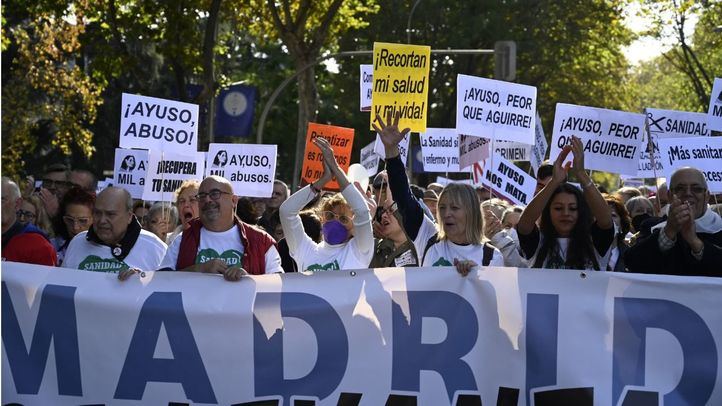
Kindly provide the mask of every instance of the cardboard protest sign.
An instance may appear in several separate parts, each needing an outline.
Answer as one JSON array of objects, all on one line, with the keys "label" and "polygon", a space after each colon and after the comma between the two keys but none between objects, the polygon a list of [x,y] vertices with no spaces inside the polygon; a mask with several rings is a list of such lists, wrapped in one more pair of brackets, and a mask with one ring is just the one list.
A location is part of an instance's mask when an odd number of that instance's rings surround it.
[{"label": "cardboard protest sign", "polygon": [[467,168],[477,162],[485,160],[489,157],[490,143],[490,139],[475,136],[459,134],[459,160],[460,168],[463,169]]},{"label": "cardboard protest sign", "polygon": [[183,181],[191,179],[202,180],[205,170],[205,156],[203,152],[190,152],[186,153],[166,152],[155,151],[150,150],[148,160],[147,177],[143,192],[143,200],[172,202],[174,199],[174,192],[181,185]]},{"label": "cardboard protest sign", "polygon": [[[645,109],[649,131],[648,138],[643,143],[643,148],[640,149],[640,156],[637,177],[644,178],[652,178],[656,175],[661,176],[664,171],[664,163],[660,156],[658,145],[658,140],[664,138],[675,138],[686,137],[709,136],[709,131],[706,124],[707,118],[706,114],[700,113],[688,112],[648,108]],[[651,151],[654,151],[654,161],[655,167],[652,166],[652,160]]]},{"label": "cardboard protest sign", "polygon": [[[598,170],[621,174],[636,175],[638,168],[639,152],[642,146],[644,127],[644,115],[640,114],[590,107],[558,103],[556,109],[550,156],[550,160],[555,160],[564,146],[571,142],[571,135],[579,137],[584,145],[585,169]],[[565,162],[569,162],[573,159],[571,152]]]},{"label": "cardboard protest sign", "polygon": [[709,129],[712,130],[722,132],[722,78],[715,78],[710,99],[710,103],[707,118],[707,124]]},{"label": "cardboard protest sign", "polygon": [[536,87],[460,74],[457,77],[457,95],[456,128],[459,133],[484,137],[492,139],[514,141],[532,145],[535,139],[536,101]]},{"label": "cardboard protest sign", "polygon": [[361,64],[360,67],[360,111],[371,111],[372,99],[373,73],[373,64]]},{"label": "cardboard protest sign", "polygon": [[374,151],[375,141],[370,143],[361,149],[360,154],[360,162],[366,169],[370,177],[378,174],[378,169],[380,158]]},{"label": "cardboard protest sign", "polygon": [[531,151],[530,161],[531,165],[534,170],[534,173],[538,173],[537,172],[540,166],[541,166],[545,159],[548,146],[542,125],[542,122],[540,117],[537,112],[536,118],[535,133],[535,141],[534,146]]},{"label": "cardboard protest sign", "polygon": [[134,199],[141,199],[143,195],[143,191],[146,179],[146,172],[148,164],[148,150],[126,149],[116,148],[115,152],[114,169],[114,184],[127,190]]},{"label": "cardboard protest sign", "polygon": [[[334,155],[341,169],[346,173],[350,164],[351,158],[351,153],[354,136],[354,129],[314,123],[309,123],[308,126],[304,156],[304,161],[302,167],[302,180],[306,183],[312,183],[319,179],[324,172],[323,160],[323,156],[320,150],[312,142],[313,138],[320,137],[327,139],[333,149]],[[339,186],[337,181],[333,180],[325,185],[325,189],[338,190]]]},{"label": "cardboard protest sign", "polygon": [[412,132],[422,132],[426,130],[427,105],[429,82],[430,54],[430,47],[424,46],[374,42],[373,51],[373,73],[372,106],[370,118],[370,129],[373,130],[372,124],[379,114],[385,122],[389,112],[393,113],[400,112],[401,117],[399,125],[399,129],[410,128]]},{"label": "cardboard protest sign", "polygon": [[459,136],[455,129],[427,128],[426,132],[420,134],[420,142],[423,159],[423,164],[425,172],[461,172],[459,165]]},{"label": "cardboard protest sign", "polygon": [[504,158],[511,161],[530,161],[531,151],[534,146],[527,144],[518,142],[501,140],[496,140],[493,144],[493,148],[494,152],[500,154]]},{"label": "cardboard protest sign", "polygon": [[696,168],[702,171],[707,182],[708,188],[711,193],[718,193],[722,192],[722,137],[694,137],[692,138],[674,138],[660,139],[658,142],[661,156],[665,166],[664,175],[668,179],[675,170],[682,167],[689,166]]},{"label": "cardboard protest sign", "polygon": [[233,186],[234,193],[239,196],[256,197],[271,197],[273,190],[273,183],[275,178],[277,145],[239,144],[221,144],[211,143],[205,160],[206,164],[207,175],[215,175],[223,177],[229,180]]},{"label": "cardboard protest sign", "polygon": [[[404,137],[398,146],[399,152],[399,156],[406,167],[409,148],[411,134],[409,131]],[[377,134],[374,143],[374,151],[381,159],[386,159],[385,148],[381,140],[380,135]]]},{"label": "cardboard protest sign", "polygon": [[475,186],[483,185],[491,188],[496,192],[502,195],[517,205],[528,205],[534,195],[536,184],[536,179],[528,174],[508,160],[503,158],[500,154],[495,153],[492,158],[479,163],[475,163],[472,167],[472,178]]},{"label": "cardboard protest sign", "polygon": [[193,152],[197,151],[199,116],[199,105],[151,97],[122,93],[122,104],[119,148],[137,148],[168,152]]}]

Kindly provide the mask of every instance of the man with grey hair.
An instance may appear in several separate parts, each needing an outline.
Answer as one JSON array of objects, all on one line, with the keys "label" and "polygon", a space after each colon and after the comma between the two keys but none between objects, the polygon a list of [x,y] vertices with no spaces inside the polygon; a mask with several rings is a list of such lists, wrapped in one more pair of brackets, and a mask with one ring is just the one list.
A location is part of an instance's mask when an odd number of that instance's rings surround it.
[{"label": "man with grey hair", "polygon": [[108,187],[98,194],[93,211],[93,224],[90,229],[75,236],[68,246],[63,263],[63,267],[74,268],[91,271],[118,273],[119,279],[123,280],[134,273],[140,271],[152,271],[157,269],[165,253],[167,247],[165,243],[152,233],[142,229],[139,222],[132,212],[133,202],[131,195],[127,190],[116,187]]},{"label": "man with grey hair", "polygon": [[633,272],[677,275],[722,276],[722,218],[708,208],[709,191],[703,172],[691,167],[684,167],[675,171],[670,178],[667,196],[670,203],[667,220],[654,226],[650,235],[640,240],[625,253],[625,262],[629,270]]},{"label": "man with grey hair", "polygon": [[45,233],[30,223],[24,224],[18,222],[16,212],[23,202],[18,185],[7,177],[2,177],[1,195],[2,239],[2,260],[53,266],[57,264],[57,254]]}]

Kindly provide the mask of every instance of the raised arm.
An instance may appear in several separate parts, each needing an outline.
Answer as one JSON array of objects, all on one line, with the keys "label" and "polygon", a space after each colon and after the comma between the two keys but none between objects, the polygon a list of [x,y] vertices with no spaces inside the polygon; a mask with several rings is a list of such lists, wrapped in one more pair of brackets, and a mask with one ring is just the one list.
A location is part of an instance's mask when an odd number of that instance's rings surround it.
[{"label": "raised arm", "polygon": [[353,185],[348,184],[342,191],[344,197],[351,207],[354,213],[354,239],[359,249],[362,253],[369,253],[374,247],[373,227],[372,228],[370,211],[366,201],[360,191]]},{"label": "raised arm", "polygon": [[526,235],[531,234],[536,226],[536,222],[542,214],[544,208],[548,202],[556,188],[565,181],[570,164],[568,164],[564,168],[563,163],[571,150],[571,146],[565,146],[560,153],[554,164],[552,178],[532,200],[523,211],[517,226],[517,233]]},{"label": "raised arm", "polygon": [[592,214],[596,220],[597,226],[601,229],[607,230],[613,227],[613,222],[610,209],[604,198],[598,190],[585,170],[584,163],[584,150],[582,142],[579,138],[572,136],[571,148],[574,156],[572,169],[582,187],[584,197],[589,207]]}]

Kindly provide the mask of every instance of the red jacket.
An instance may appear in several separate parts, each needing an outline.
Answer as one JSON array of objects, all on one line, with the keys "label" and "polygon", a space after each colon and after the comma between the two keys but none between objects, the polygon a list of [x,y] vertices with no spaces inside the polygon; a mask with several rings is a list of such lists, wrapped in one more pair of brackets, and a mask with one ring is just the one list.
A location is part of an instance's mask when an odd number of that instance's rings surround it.
[{"label": "red jacket", "polygon": [[[271,246],[276,246],[276,242],[270,235],[243,222],[236,217],[234,221],[239,231],[244,250],[242,260],[242,266],[244,270],[250,274],[257,275],[265,274],[266,267],[265,258],[265,254]],[[190,221],[189,228],[183,231],[176,266],[176,270],[181,270],[186,268],[195,264],[195,260],[200,242],[200,233],[202,226],[201,220],[196,218]]]}]

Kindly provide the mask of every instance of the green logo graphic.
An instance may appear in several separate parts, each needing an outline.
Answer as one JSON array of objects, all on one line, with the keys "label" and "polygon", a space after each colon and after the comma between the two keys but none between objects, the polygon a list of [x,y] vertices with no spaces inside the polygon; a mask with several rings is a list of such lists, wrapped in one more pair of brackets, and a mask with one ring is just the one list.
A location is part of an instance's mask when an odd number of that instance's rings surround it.
[{"label": "green logo graphic", "polygon": [[208,248],[202,250],[197,254],[195,264],[202,264],[207,262],[213,259],[222,259],[227,265],[232,266],[241,266],[242,262],[242,255],[240,251],[234,250],[227,250],[220,254],[212,248]]},{"label": "green logo graphic", "polygon": [[436,262],[431,265],[434,266],[452,266],[452,263],[451,263],[447,260],[445,258],[441,257]]},{"label": "green logo graphic", "polygon": [[332,263],[328,263],[324,265],[318,264],[313,264],[308,267],[307,270],[312,271],[322,271],[335,270],[339,270],[340,268],[339,264],[338,263],[335,259]]},{"label": "green logo graphic", "polygon": [[79,269],[88,271],[116,273],[129,268],[127,264],[114,258],[103,259],[95,255],[90,255],[83,260],[79,265]]}]

